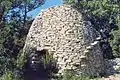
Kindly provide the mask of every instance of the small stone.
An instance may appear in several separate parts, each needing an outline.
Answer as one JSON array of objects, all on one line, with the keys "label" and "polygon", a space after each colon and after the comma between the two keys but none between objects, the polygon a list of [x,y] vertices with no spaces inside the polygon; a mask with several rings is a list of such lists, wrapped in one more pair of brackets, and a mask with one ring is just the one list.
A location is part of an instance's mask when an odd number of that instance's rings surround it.
[{"label": "small stone", "polygon": [[119,70],[120,66],[116,66],[118,65],[112,67],[116,70]]},{"label": "small stone", "polygon": [[62,73],[64,71],[60,70],[59,69],[58,73]]},{"label": "small stone", "polygon": [[35,64],[39,63],[39,61],[33,61],[30,63]]},{"label": "small stone", "polygon": [[81,26],[81,24],[77,24],[74,26]]},{"label": "small stone", "polygon": [[32,64],[34,64],[34,61],[32,61]]},{"label": "small stone", "polygon": [[72,61],[70,60],[66,60],[67,63],[68,61],[68,63]]},{"label": "small stone", "polygon": [[32,58],[32,60],[35,60],[36,59],[34,55]]},{"label": "small stone", "polygon": [[89,51],[87,50],[85,50],[84,53],[89,53]]},{"label": "small stone", "polygon": [[46,46],[43,48],[49,50],[51,48],[48,46]]},{"label": "small stone", "polygon": [[80,63],[80,59],[74,59],[72,63]]},{"label": "small stone", "polygon": [[63,60],[60,58],[58,58],[58,62],[61,62]]},{"label": "small stone", "polygon": [[76,64],[72,64],[77,67],[80,66],[80,63],[74,63]]},{"label": "small stone", "polygon": [[77,69],[77,67],[73,66],[72,69]]},{"label": "small stone", "polygon": [[80,56],[80,59],[85,59],[87,57],[85,56]]},{"label": "small stone", "polygon": [[96,40],[100,41],[101,39],[100,35],[99,37],[96,38]]},{"label": "small stone", "polygon": [[65,69],[67,68],[64,66],[62,66],[63,71]]},{"label": "small stone", "polygon": [[55,58],[59,57],[57,55],[53,55],[54,59]]},{"label": "small stone", "polygon": [[40,51],[44,49],[41,47],[37,47],[37,51]]},{"label": "small stone", "polygon": [[78,62],[74,64],[80,65],[80,62]]},{"label": "small stone", "polygon": [[63,59],[68,59],[68,56],[64,56],[66,57],[63,57]]},{"label": "small stone", "polygon": [[92,46],[88,46],[87,48],[86,46],[86,49],[91,50],[92,48]]},{"label": "small stone", "polygon": [[63,58],[65,56],[62,54],[58,54],[58,57]]},{"label": "small stone", "polygon": [[94,41],[94,42],[90,44],[93,46],[99,43],[99,41]]},{"label": "small stone", "polygon": [[58,64],[63,65],[67,64],[64,62],[58,62]]},{"label": "small stone", "polygon": [[71,66],[67,66],[66,69],[72,69],[72,67]]},{"label": "small stone", "polygon": [[86,65],[84,64],[82,64],[81,67],[86,67]]},{"label": "small stone", "polygon": [[78,56],[78,54],[76,53],[74,53],[74,56]]}]

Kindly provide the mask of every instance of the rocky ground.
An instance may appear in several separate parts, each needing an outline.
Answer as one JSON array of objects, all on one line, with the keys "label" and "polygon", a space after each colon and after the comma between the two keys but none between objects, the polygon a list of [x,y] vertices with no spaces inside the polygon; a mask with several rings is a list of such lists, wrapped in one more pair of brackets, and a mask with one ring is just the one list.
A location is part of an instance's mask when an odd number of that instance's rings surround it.
[{"label": "rocky ground", "polygon": [[108,59],[105,60],[106,70],[107,75],[118,74],[120,73],[120,58],[114,58],[116,59],[106,60]]},{"label": "rocky ground", "polygon": [[112,75],[108,77],[104,77],[101,79],[99,80],[120,80],[120,74],[115,74],[117,75]]},{"label": "rocky ground", "polygon": [[120,58],[114,58],[116,59],[106,60],[104,61],[107,63],[105,63],[107,67],[106,70],[108,74],[107,75],[107,76],[97,79],[94,80],[120,80]]}]

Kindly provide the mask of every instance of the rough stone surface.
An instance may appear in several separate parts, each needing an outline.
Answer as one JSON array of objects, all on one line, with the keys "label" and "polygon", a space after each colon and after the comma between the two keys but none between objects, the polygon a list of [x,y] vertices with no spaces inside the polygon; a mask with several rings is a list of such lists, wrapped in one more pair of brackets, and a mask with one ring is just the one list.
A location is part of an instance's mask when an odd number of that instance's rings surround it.
[{"label": "rough stone surface", "polygon": [[105,67],[106,71],[105,69],[107,75],[120,74],[120,58],[116,58],[114,59],[110,59],[112,60],[105,59],[105,65],[106,69]]},{"label": "rough stone surface", "polygon": [[95,41],[95,39],[99,37],[98,35],[99,35],[92,27],[92,26],[89,21],[85,20],[83,15],[75,9],[69,5],[61,5],[63,6],[58,6],[52,7],[43,12],[40,13],[39,16],[36,17],[31,27],[27,36],[26,43],[25,42],[24,52],[29,51],[30,48],[35,48],[40,51],[40,50],[47,49],[49,53],[49,54],[53,55],[53,58],[55,58],[57,62],[59,71],[57,72],[59,73],[63,73],[65,69],[69,70],[72,70],[76,72],[76,74],[81,74],[93,76],[98,76],[102,73],[104,73],[104,63],[103,59],[102,52],[99,45],[99,41]]}]

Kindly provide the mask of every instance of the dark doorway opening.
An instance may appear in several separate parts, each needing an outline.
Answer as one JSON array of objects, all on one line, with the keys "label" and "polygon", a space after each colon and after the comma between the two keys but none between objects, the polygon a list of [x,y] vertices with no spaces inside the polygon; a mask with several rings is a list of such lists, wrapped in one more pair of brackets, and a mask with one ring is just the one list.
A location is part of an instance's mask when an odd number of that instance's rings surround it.
[{"label": "dark doorway opening", "polygon": [[[24,70],[24,80],[50,80],[50,78],[52,78],[54,73],[57,73],[58,70],[56,64],[56,62],[52,57],[50,61],[50,56],[51,56],[48,52],[48,50],[44,49],[40,51],[37,51],[35,48],[34,50],[36,51],[33,51],[29,54],[33,54],[31,55],[27,58],[27,62],[25,63]],[[46,55],[49,60],[49,62],[47,63],[45,63],[46,57]],[[33,58],[34,56],[34,60]],[[33,52],[35,53],[32,53]]]}]

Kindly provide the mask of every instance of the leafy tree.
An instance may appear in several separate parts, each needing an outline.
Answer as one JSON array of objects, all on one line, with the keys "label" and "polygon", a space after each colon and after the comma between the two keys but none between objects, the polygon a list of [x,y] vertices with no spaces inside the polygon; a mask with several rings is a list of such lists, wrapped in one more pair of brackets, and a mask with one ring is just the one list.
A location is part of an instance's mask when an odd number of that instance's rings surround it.
[{"label": "leafy tree", "polygon": [[120,1],[118,0],[79,0],[80,2],[76,4],[75,5],[75,0],[64,0],[64,3],[67,4],[72,4],[82,11],[82,13],[86,14],[88,19],[89,20],[90,20],[93,25],[96,29],[96,30],[100,31],[101,29],[105,29],[110,33],[113,35],[111,36],[109,42],[110,40],[111,45],[113,50],[114,56],[119,57],[120,57],[120,34],[119,36],[120,30]]},{"label": "leafy tree", "polygon": [[16,71],[17,67],[16,66],[16,62],[18,57],[16,56],[20,55],[22,49],[24,45],[25,39],[28,32],[30,26],[33,20],[32,17],[27,15],[27,13],[39,7],[44,4],[45,0],[0,0],[0,76],[1,76],[7,72],[10,71],[8,72],[12,71],[12,72]]}]

